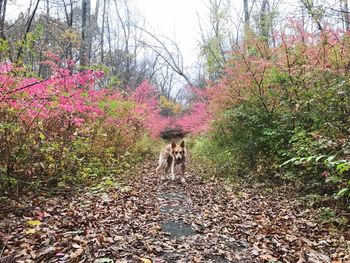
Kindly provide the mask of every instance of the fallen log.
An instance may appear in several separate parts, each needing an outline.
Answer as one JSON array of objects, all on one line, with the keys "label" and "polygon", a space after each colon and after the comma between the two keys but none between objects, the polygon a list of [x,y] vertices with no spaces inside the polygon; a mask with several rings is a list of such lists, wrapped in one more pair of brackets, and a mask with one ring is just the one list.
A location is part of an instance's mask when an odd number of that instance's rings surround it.
[{"label": "fallen log", "polygon": [[183,139],[189,132],[184,130],[181,128],[166,128],[160,133],[160,137],[165,140],[172,140]]}]

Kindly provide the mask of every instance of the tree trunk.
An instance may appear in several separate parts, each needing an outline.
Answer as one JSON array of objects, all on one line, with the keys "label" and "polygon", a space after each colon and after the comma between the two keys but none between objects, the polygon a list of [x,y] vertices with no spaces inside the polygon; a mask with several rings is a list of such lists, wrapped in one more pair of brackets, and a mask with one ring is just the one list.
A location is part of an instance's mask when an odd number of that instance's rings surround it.
[{"label": "tree trunk", "polygon": [[6,39],[4,30],[5,20],[6,12],[7,0],[0,0],[0,38],[5,39]]},{"label": "tree trunk", "polygon": [[243,0],[244,8],[244,36],[246,40],[248,37],[249,32],[250,28],[249,19],[250,21],[249,13],[248,0]]},{"label": "tree trunk", "polygon": [[[47,51],[47,48],[50,41],[49,42],[50,30],[50,1],[48,0],[46,0],[46,23],[45,34],[44,43],[40,51],[39,61],[42,61],[44,56],[44,52]],[[48,66],[43,64],[44,63],[40,63],[39,68],[39,76],[46,78],[49,72],[48,70]]]},{"label": "tree trunk", "polygon": [[80,63],[81,67],[89,66],[90,62],[90,53],[91,51],[89,47],[90,47],[90,41],[91,43],[90,34],[90,24],[91,4],[91,0],[82,0],[82,27],[81,34],[82,40],[80,50]]},{"label": "tree trunk", "polygon": [[[65,12],[67,27],[68,25],[68,29],[71,29],[73,26],[73,10],[74,6],[73,5],[73,0],[70,0],[69,6],[69,10],[64,0],[62,0]],[[73,53],[72,48],[73,50],[73,44],[70,42],[69,42],[65,51],[66,58],[71,59],[73,58]]]},{"label": "tree trunk", "polygon": [[[91,17],[90,22],[89,32],[90,36],[90,40],[88,44],[88,50],[90,50],[90,54],[91,58],[90,59],[90,63],[93,56],[92,49],[92,44],[94,40],[94,39],[97,35],[98,30],[99,32],[98,21],[100,10],[100,0],[96,0],[95,9],[94,15]],[[93,61],[92,63],[94,63]]]},{"label": "tree trunk", "polygon": [[101,62],[103,65],[104,61],[104,33],[105,21],[106,5],[106,0],[103,0],[103,7],[102,18],[101,35]]},{"label": "tree trunk", "polygon": [[[25,32],[24,35],[22,42],[25,42],[27,39],[27,35],[29,32],[37,10],[40,2],[40,0],[38,0],[34,9],[27,23],[27,27]],[[16,59],[16,63],[20,62],[20,60],[22,56],[23,49],[23,45],[20,45],[17,55]]]},{"label": "tree trunk", "polygon": [[342,2],[342,13],[344,25],[345,30],[348,31],[349,31],[350,27],[350,19],[349,15],[348,0],[341,0]]},{"label": "tree trunk", "polygon": [[106,16],[107,33],[108,49],[108,62],[109,64],[113,69],[112,65],[113,55],[112,51],[113,47],[112,46],[112,42],[111,38],[112,38],[110,26],[109,16]]},{"label": "tree trunk", "polygon": [[261,7],[260,16],[260,33],[263,40],[268,47],[269,43],[269,34],[271,26],[271,20],[270,22],[271,17],[269,17],[269,1],[267,0],[263,0]]},{"label": "tree trunk", "polygon": [[319,31],[323,31],[323,27],[321,22],[322,18],[318,16],[315,12],[315,8],[313,4],[313,1],[303,0],[301,0],[301,1],[308,13],[311,17],[312,19],[315,23],[316,24]]}]

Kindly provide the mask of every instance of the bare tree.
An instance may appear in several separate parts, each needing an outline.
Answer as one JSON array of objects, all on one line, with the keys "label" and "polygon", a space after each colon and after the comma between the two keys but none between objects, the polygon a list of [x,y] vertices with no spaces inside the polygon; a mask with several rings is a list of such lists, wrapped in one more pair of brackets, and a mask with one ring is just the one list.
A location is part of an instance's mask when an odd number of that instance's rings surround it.
[{"label": "bare tree", "polygon": [[124,44],[125,64],[124,85],[126,85],[129,81],[131,77],[131,71],[132,55],[130,52],[131,29],[131,25],[130,20],[131,22],[131,16],[129,8],[127,2],[124,0],[125,8],[126,13],[125,11],[126,20],[124,21],[122,17],[116,0],[114,0],[114,1],[116,7],[116,11],[119,22],[120,22],[124,38]]},{"label": "bare tree", "polygon": [[[143,44],[152,50],[164,60],[164,62],[168,64],[170,68],[185,80],[188,85],[193,86],[193,84],[190,78],[186,73],[184,67],[182,54],[178,46],[174,41],[167,37],[160,37],[144,28],[136,26],[139,29],[146,33],[146,35],[150,37],[154,42],[153,44],[149,42],[143,42]],[[173,50],[170,49],[172,46]]]},{"label": "bare tree", "polygon": [[[37,0],[36,4],[33,10],[31,15],[30,16],[28,22],[27,20],[27,25],[22,41],[23,44],[27,39],[27,35],[30,31],[31,26],[34,20],[35,15],[38,9],[38,8],[40,1],[41,0]],[[21,46],[19,47],[15,62],[17,63],[20,62],[21,57],[22,55],[23,49],[23,45],[19,45]]]},{"label": "bare tree", "polygon": [[[168,64],[164,64],[159,71],[159,73],[153,82],[159,89],[160,93],[169,100],[171,99],[171,93],[173,90],[174,86],[177,82],[175,75],[175,73]],[[173,100],[176,100],[175,96]]]},{"label": "bare tree", "polygon": [[344,25],[345,30],[348,31],[349,31],[350,27],[350,19],[349,15],[348,0],[341,0],[342,12],[342,17]]},{"label": "bare tree", "polygon": [[221,77],[224,72],[225,65],[230,56],[230,52],[233,45],[232,41],[234,33],[233,32],[233,26],[230,25],[231,20],[230,7],[230,2],[223,0],[209,0],[208,3],[209,16],[206,20],[209,22],[203,23],[199,17],[199,25],[201,37],[201,54],[205,59],[205,64],[207,73],[210,80],[214,81]]},{"label": "bare tree", "polygon": [[106,9],[106,0],[103,0],[103,6],[102,17],[101,34],[101,51],[100,60],[103,65],[104,62],[104,46],[105,30],[105,25]]},{"label": "bare tree", "polygon": [[250,15],[248,3],[248,0],[243,0],[244,12],[244,32],[245,38],[246,40],[250,29]]},{"label": "bare tree", "polygon": [[[74,7],[73,0],[69,0],[69,4],[66,4],[65,0],[62,0],[66,21],[67,27],[68,25],[68,30],[72,30],[73,26],[73,13]],[[73,58],[73,54],[72,47],[73,49],[73,45],[70,41],[70,43],[68,43],[65,52],[67,58],[71,59]]]},{"label": "bare tree", "polygon": [[[68,6],[66,2],[64,1],[66,0],[62,0],[63,5],[64,9],[65,16],[66,18],[66,22],[69,28],[70,26],[70,29],[73,25],[73,13],[74,5],[72,0],[69,0],[69,4]],[[68,8],[69,5],[69,10]]]},{"label": "bare tree", "polygon": [[90,34],[90,26],[91,6],[91,0],[82,0],[82,27],[81,31],[82,41],[80,51],[80,63],[82,67],[87,66],[90,64],[91,41]]},{"label": "bare tree", "polygon": [[316,7],[314,3],[314,0],[301,0],[301,2],[314,22],[317,26],[318,30],[323,31],[322,21],[323,15],[323,11],[320,7]]},{"label": "bare tree", "polygon": [[260,14],[260,34],[268,47],[269,36],[271,25],[271,18],[269,14],[270,12],[270,7],[269,0],[263,0],[262,2]]},{"label": "bare tree", "polygon": [[4,28],[5,24],[6,10],[7,4],[7,0],[0,0],[0,38],[4,39],[6,38],[5,35]]}]

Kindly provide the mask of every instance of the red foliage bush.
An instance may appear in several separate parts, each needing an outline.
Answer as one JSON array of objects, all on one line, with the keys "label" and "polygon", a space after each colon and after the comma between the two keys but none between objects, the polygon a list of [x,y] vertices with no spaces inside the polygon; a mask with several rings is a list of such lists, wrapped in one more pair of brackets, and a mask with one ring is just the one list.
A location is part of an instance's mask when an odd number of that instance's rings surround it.
[{"label": "red foliage bush", "polygon": [[[143,128],[153,136],[159,135],[160,131],[169,124],[169,119],[161,117],[157,99],[158,94],[155,88],[147,82],[143,82],[135,91],[126,96],[117,90],[99,89],[97,80],[103,77],[103,72],[97,71],[87,70],[80,72],[72,72],[71,67],[60,67],[59,64],[51,61],[45,63],[51,66],[52,74],[50,78],[42,80],[34,77],[27,77],[25,69],[15,68],[10,64],[2,64],[0,68],[0,80],[2,84],[0,88],[0,102],[2,109],[6,109],[15,111],[19,119],[28,127],[35,129],[35,123],[44,122],[57,122],[58,126],[62,130],[69,128],[81,126],[84,123],[88,123],[99,120],[104,122],[104,125],[113,125],[120,128],[133,122]],[[124,106],[129,103],[127,110]],[[71,62],[62,64],[73,64]]]}]

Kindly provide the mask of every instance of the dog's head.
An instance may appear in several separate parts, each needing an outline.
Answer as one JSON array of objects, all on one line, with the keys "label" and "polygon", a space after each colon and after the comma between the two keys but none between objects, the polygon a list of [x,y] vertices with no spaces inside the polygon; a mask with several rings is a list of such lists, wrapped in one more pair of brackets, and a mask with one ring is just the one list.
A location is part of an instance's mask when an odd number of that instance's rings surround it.
[{"label": "dog's head", "polygon": [[172,153],[175,158],[176,161],[181,161],[185,156],[185,144],[183,140],[180,144],[181,145],[178,145],[174,142],[172,142]]}]

